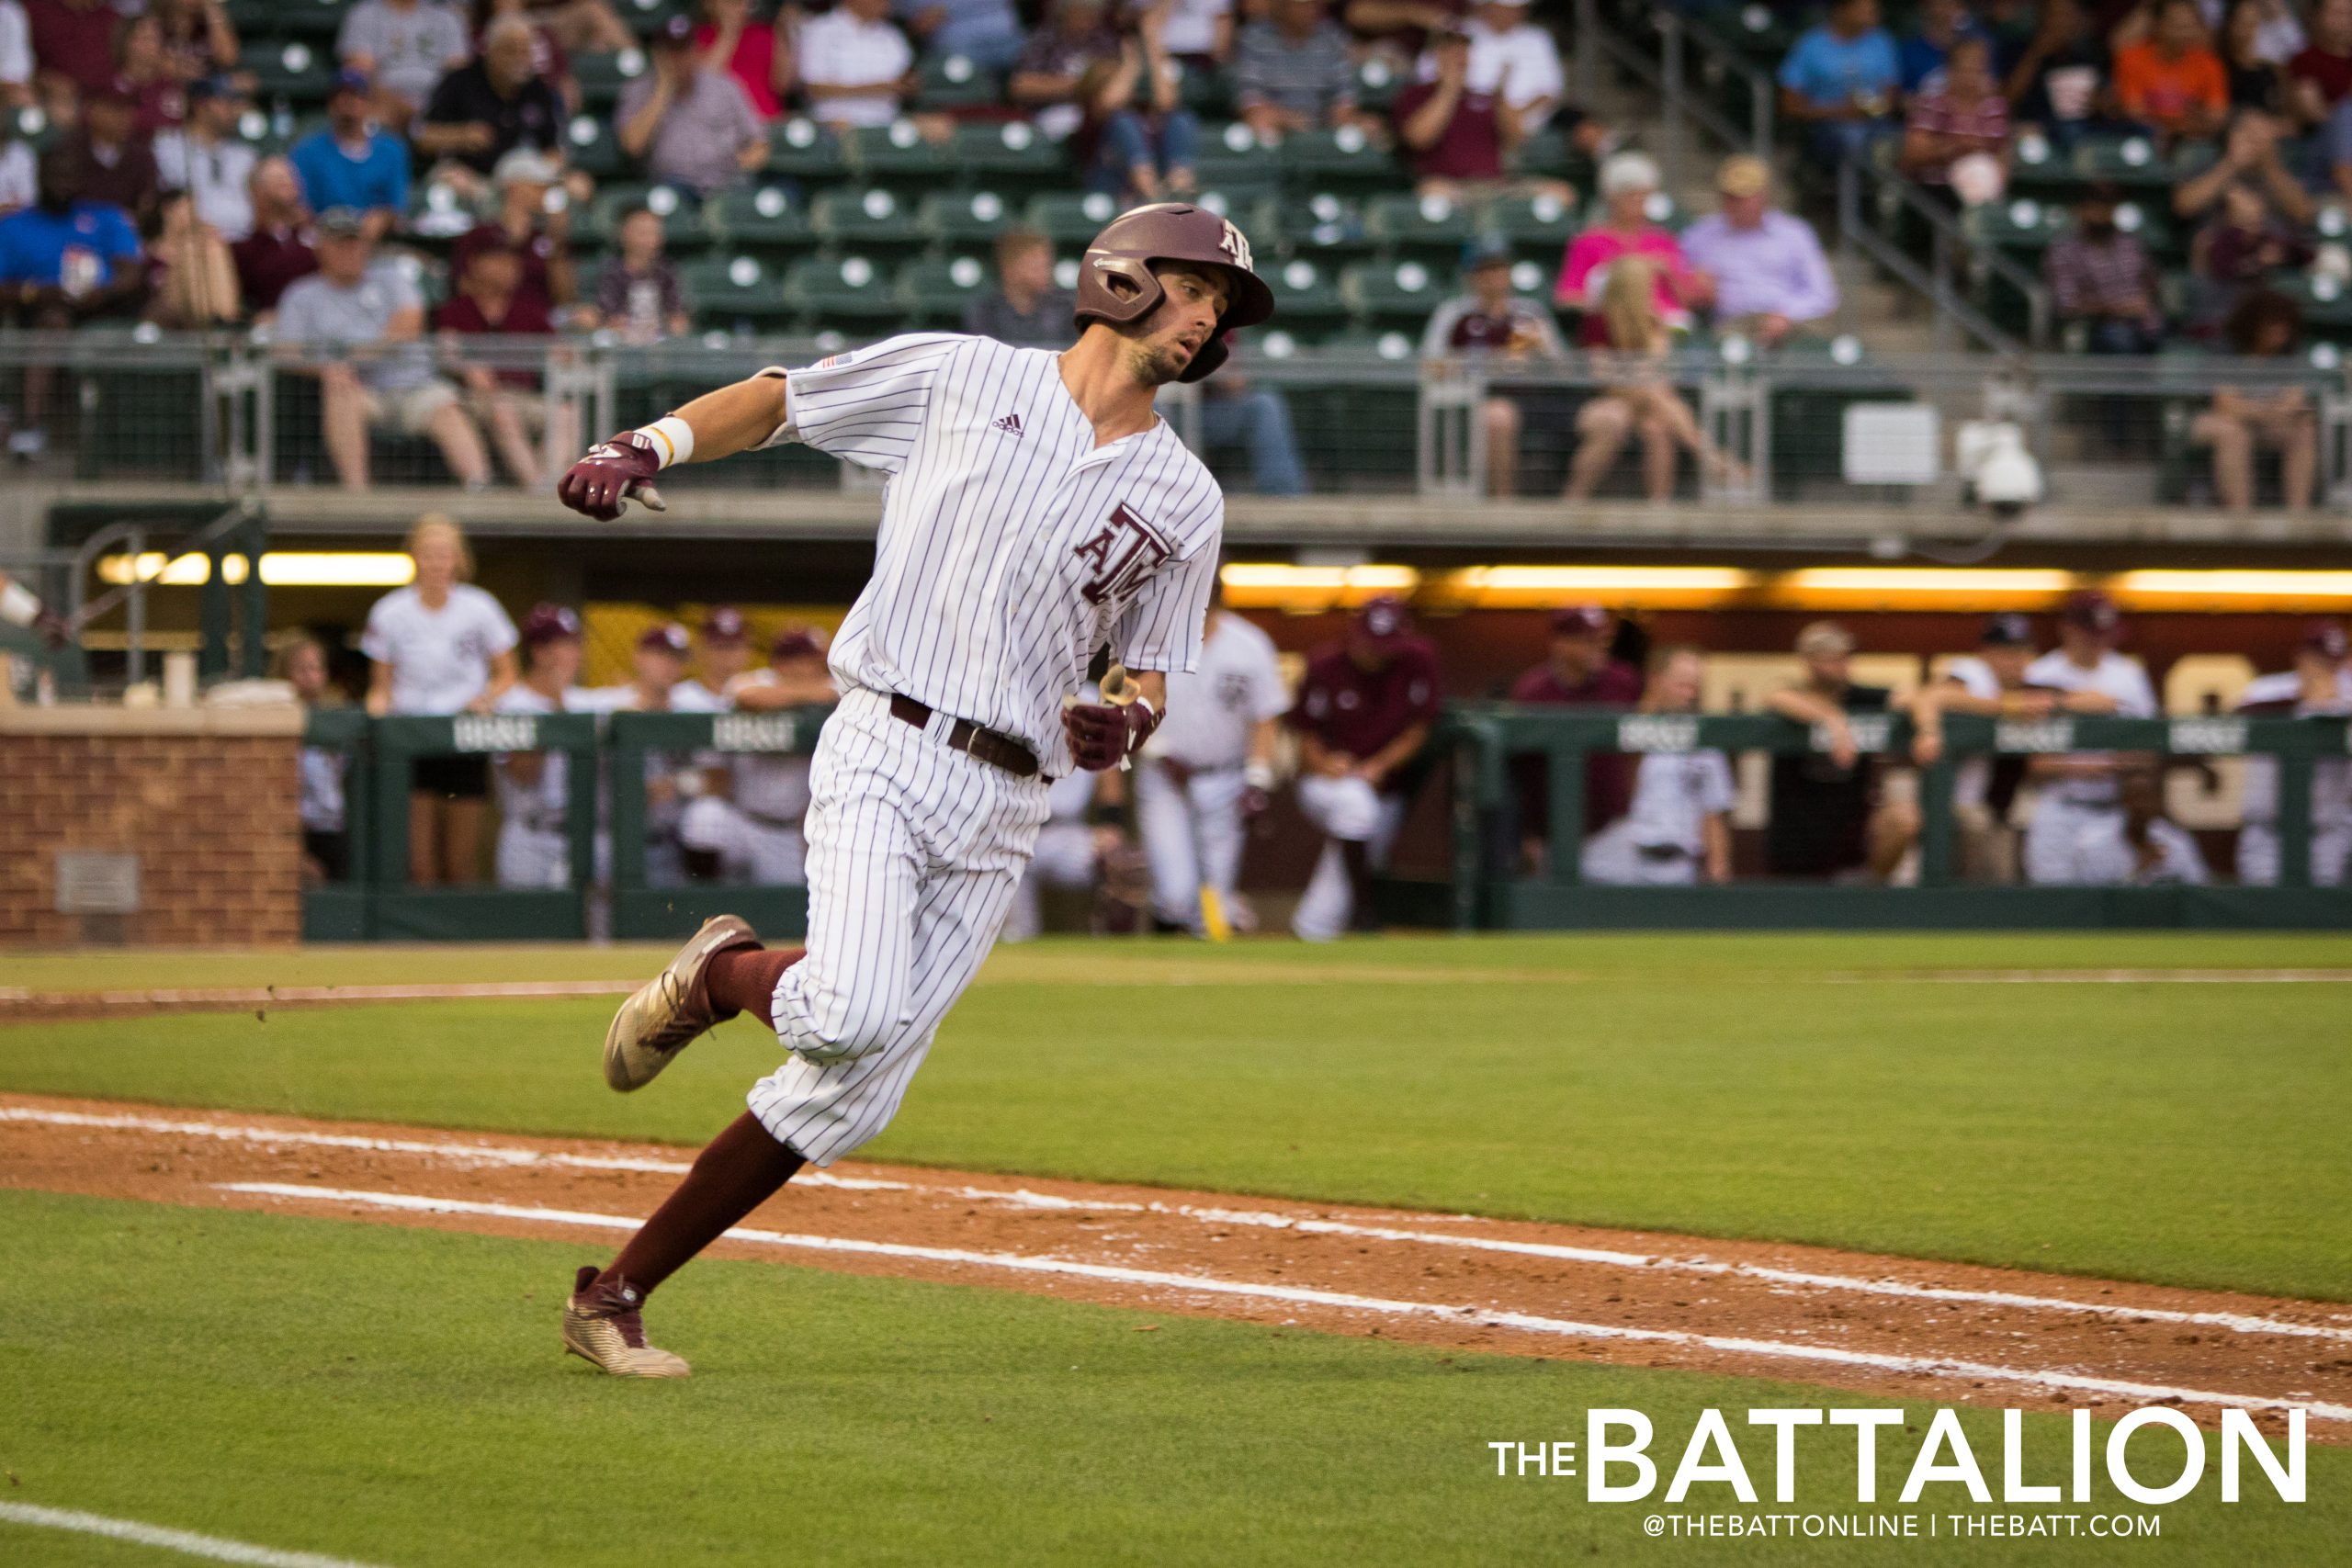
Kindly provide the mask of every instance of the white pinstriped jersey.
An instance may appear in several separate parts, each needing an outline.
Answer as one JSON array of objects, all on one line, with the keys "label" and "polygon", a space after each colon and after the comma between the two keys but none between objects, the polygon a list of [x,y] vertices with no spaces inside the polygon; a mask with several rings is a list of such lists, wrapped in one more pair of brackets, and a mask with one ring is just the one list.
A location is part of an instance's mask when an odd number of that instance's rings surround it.
[{"label": "white pinstriped jersey", "polygon": [[[2352,711],[2352,671],[2338,671],[2336,696],[2333,702],[2313,703],[2305,699],[2301,675],[2292,671],[2256,677],[2239,695],[2239,711],[2283,716],[2345,714]],[[2352,823],[2352,759],[2322,755],[2313,762],[2311,785],[2313,823],[2322,826]],[[2251,823],[2275,824],[2277,817],[2278,764],[2271,757],[2256,755],[2245,758],[2241,795],[2243,820]]]},{"label": "white pinstriped jersey", "polygon": [[1131,670],[1179,672],[1197,664],[1223,521],[1222,495],[1207,470],[1164,422],[1098,448],[1092,425],[1062,384],[1057,354],[956,334],[915,333],[787,373],[787,423],[765,445],[789,438],[889,475],[873,574],[831,645],[830,666],[842,684],[899,694],[1023,740],[1053,776],[1072,768],[1060,717],[1064,697],[1079,690],[1093,652],[1107,641]]},{"label": "white pinstriped jersey", "polygon": [[1290,705],[1272,640],[1261,629],[1229,611],[1214,615],[1196,669],[1168,680],[1168,718],[1150,741],[1150,751],[1195,771],[1236,770],[1247,763],[1251,735],[1260,721],[1281,716]]},{"label": "white pinstriped jersey", "polygon": [[[2035,660],[2026,670],[2025,684],[2071,692],[2089,690],[2105,694],[2115,702],[2118,717],[2149,718],[2158,716],[2159,709],[2150,680],[2140,662],[2111,650],[2103,653],[2098,665],[2087,671],[2069,660],[2063,649],[2054,649]],[[2113,776],[2056,779],[2043,786],[2044,796],[2085,805],[2104,806],[2117,802],[2120,785]],[[2108,753],[2080,753],[2085,757],[2104,757]]]}]

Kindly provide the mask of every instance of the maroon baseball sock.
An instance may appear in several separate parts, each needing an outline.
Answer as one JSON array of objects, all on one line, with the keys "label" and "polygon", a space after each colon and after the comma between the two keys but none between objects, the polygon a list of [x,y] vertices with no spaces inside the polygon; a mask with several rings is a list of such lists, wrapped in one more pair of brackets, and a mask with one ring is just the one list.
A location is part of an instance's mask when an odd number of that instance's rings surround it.
[{"label": "maroon baseball sock", "polygon": [[623,1280],[646,1294],[779,1190],[803,1164],[802,1157],[775,1137],[747,1111],[729,1125],[701,1153],[682,1182],[633,1236],[602,1277],[605,1281]]},{"label": "maroon baseball sock", "polygon": [[727,950],[710,956],[704,970],[704,990],[721,1022],[746,1011],[773,1030],[772,1010],[774,994],[785,971],[805,956],[805,949],[769,949],[750,947]]}]

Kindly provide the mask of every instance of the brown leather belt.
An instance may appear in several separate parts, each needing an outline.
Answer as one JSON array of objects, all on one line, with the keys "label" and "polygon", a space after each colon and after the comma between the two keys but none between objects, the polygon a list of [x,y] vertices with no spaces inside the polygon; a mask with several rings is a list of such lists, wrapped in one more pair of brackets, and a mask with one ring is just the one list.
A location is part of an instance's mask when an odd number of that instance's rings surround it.
[{"label": "brown leather belt", "polygon": [[[1036,776],[1041,766],[1034,753],[1020,740],[959,718],[954,720],[945,739],[945,745],[1022,778]],[[890,713],[898,719],[919,728],[926,728],[933,716],[932,708],[910,697],[894,693],[890,698]]]}]

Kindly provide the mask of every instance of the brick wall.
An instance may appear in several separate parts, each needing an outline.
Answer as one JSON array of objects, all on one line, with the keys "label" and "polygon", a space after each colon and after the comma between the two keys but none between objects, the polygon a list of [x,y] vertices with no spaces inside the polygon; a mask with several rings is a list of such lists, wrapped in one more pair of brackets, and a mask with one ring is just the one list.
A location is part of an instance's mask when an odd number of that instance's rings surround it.
[{"label": "brick wall", "polygon": [[[62,946],[92,942],[187,945],[291,943],[300,935],[300,869],[296,730],[300,716],[277,710],[137,713],[116,708],[0,710],[0,946]],[[134,852],[140,859],[141,909],[121,915],[68,914],[55,910],[55,856],[61,851]]]}]

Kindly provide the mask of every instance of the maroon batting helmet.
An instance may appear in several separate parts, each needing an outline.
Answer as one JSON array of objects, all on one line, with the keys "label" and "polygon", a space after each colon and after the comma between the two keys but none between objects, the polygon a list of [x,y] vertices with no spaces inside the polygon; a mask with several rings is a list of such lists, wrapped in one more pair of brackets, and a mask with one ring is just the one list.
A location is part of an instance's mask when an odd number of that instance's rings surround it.
[{"label": "maroon batting helmet", "polygon": [[1215,332],[1178,378],[1193,383],[1213,373],[1227,358],[1227,332],[1264,322],[1273,312],[1272,293],[1253,271],[1250,245],[1236,224],[1200,206],[1170,202],[1142,206],[1119,216],[1093,239],[1082,260],[1074,316],[1080,329],[1093,320],[1122,327],[1144,320],[1161,301],[1165,289],[1150,271],[1153,263],[1212,267],[1222,273],[1228,283],[1228,298]]}]

